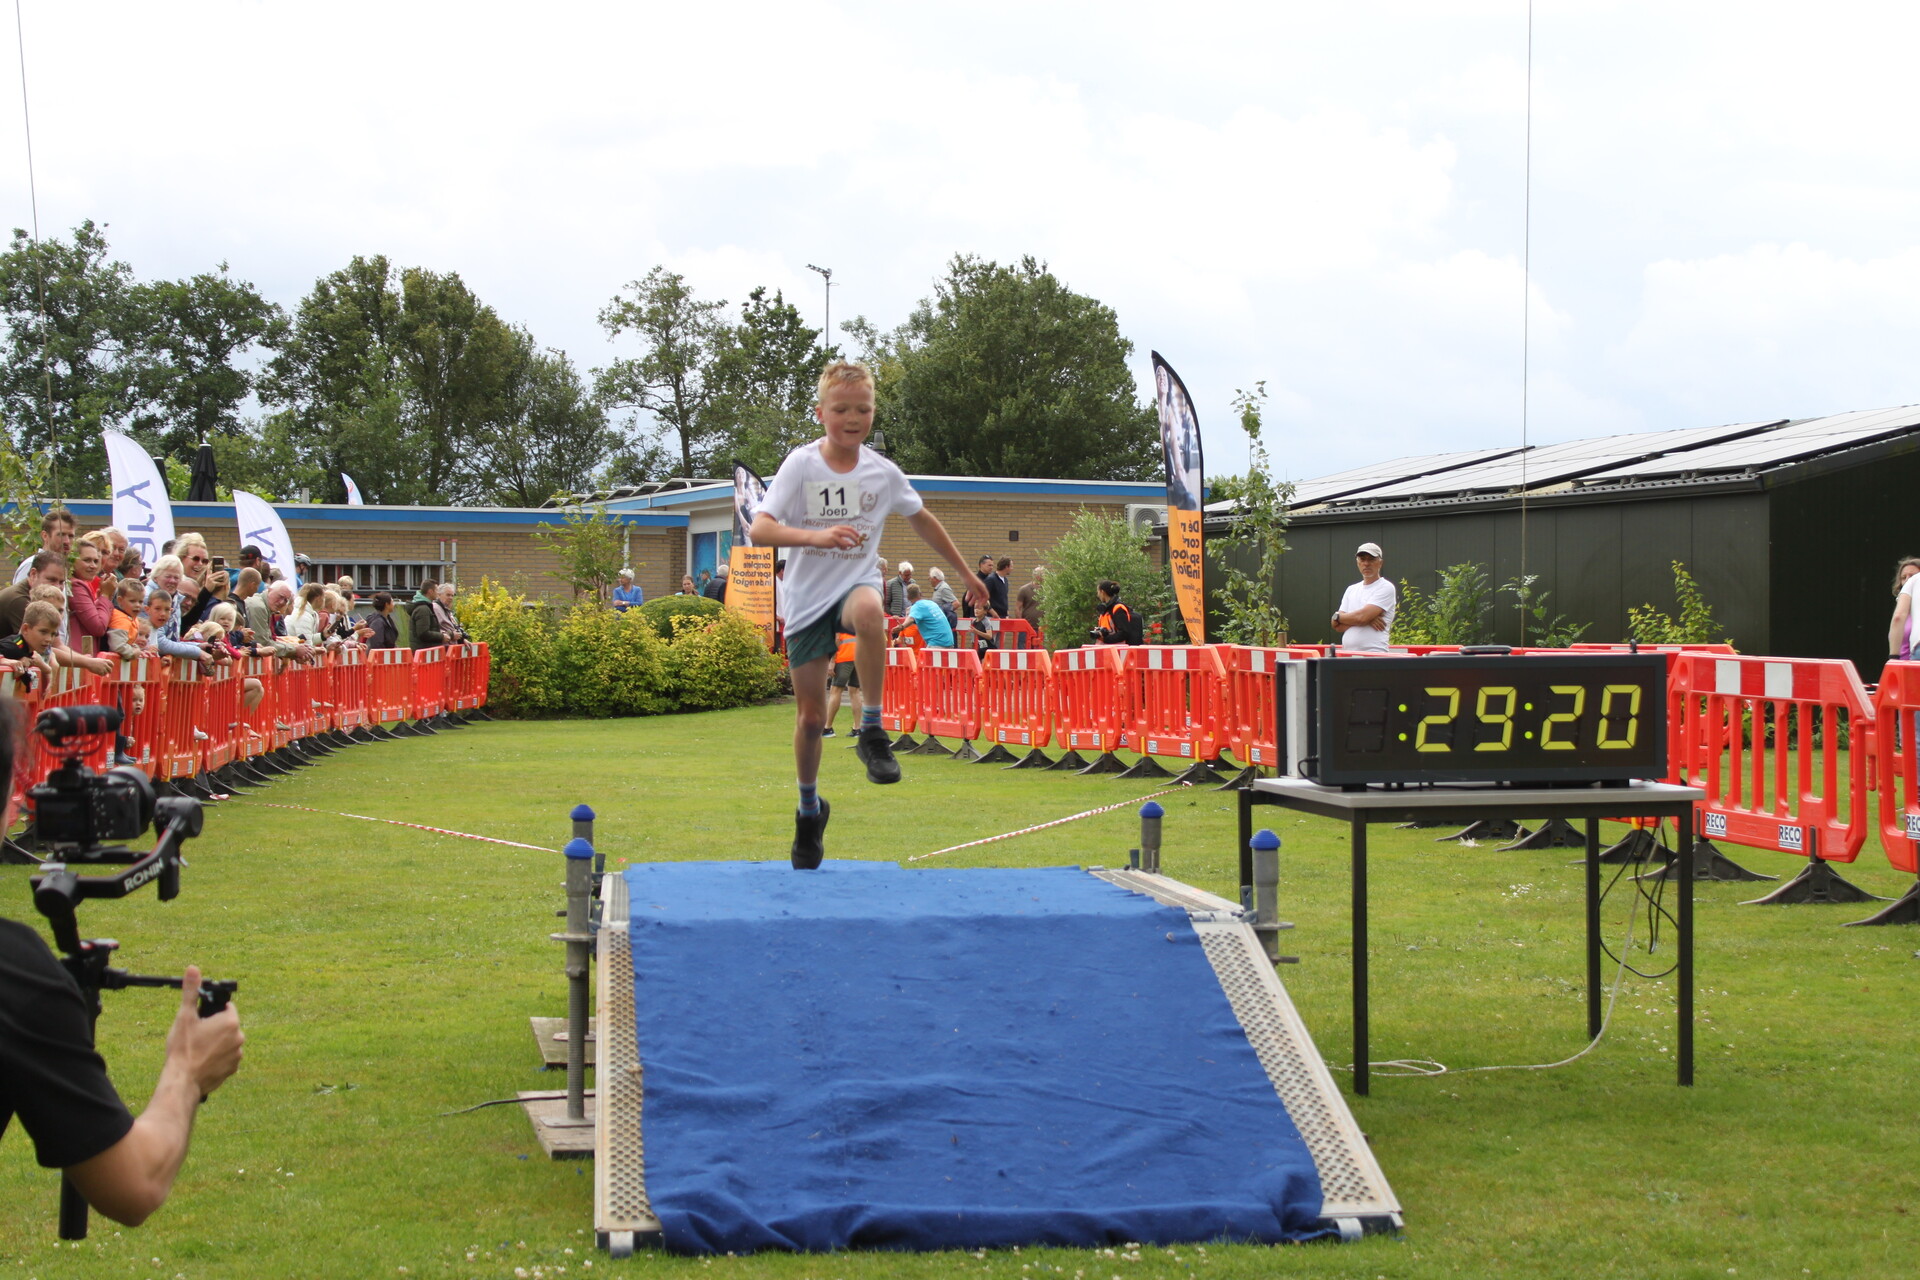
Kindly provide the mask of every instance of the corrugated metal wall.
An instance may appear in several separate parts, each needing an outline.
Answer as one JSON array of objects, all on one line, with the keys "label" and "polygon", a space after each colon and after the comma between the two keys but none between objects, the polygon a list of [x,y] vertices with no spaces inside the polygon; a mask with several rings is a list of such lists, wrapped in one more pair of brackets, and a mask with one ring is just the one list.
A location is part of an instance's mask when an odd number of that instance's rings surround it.
[{"label": "corrugated metal wall", "polygon": [[[1625,640],[1628,607],[1649,603],[1674,614],[1671,561],[1682,560],[1699,583],[1720,627],[1746,652],[1773,652],[1774,605],[1769,570],[1768,494],[1747,493],[1600,504],[1533,507],[1526,514],[1527,572],[1539,575],[1554,611],[1593,624],[1582,639],[1597,641]],[[1421,512],[1369,521],[1305,516],[1289,529],[1276,592],[1298,642],[1324,642],[1332,639],[1329,620],[1346,585],[1358,579],[1352,552],[1363,541],[1379,542],[1385,554],[1385,572],[1397,582],[1408,580],[1428,595],[1438,586],[1437,569],[1468,560],[1485,566],[1494,587],[1520,575],[1521,513],[1514,511]],[[1503,598],[1494,615],[1499,642],[1521,643],[1518,612]]]}]

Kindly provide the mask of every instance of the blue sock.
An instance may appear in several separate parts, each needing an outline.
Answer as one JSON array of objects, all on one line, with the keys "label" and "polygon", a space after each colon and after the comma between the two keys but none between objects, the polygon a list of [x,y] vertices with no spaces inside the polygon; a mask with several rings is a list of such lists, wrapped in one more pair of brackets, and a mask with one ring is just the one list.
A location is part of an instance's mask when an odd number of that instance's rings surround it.
[{"label": "blue sock", "polygon": [[861,728],[874,727],[879,727],[882,708],[878,705],[863,705],[861,715]]},{"label": "blue sock", "polygon": [[812,815],[818,812],[819,804],[817,790],[817,784],[810,784],[800,783],[799,788],[800,799],[799,812],[804,815]]}]

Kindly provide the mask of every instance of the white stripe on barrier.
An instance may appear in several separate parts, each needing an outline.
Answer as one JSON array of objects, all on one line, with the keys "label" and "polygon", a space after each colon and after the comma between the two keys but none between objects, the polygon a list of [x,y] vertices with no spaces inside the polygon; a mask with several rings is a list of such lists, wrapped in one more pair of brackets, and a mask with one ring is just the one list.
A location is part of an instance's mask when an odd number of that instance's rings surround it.
[{"label": "white stripe on barrier", "polygon": [[1742,693],[1741,664],[1737,660],[1715,660],[1715,693],[1729,695],[1738,695]]},{"label": "white stripe on barrier", "polygon": [[1794,696],[1793,681],[1793,667],[1791,663],[1769,662],[1764,664],[1764,693],[1768,698],[1790,699]]}]

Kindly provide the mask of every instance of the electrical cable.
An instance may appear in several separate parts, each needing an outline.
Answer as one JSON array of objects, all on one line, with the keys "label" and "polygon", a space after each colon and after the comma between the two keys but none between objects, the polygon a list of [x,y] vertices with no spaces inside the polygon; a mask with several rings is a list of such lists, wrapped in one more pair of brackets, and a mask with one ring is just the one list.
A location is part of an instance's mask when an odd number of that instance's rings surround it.
[{"label": "electrical cable", "polygon": [[[1527,590],[1528,464],[1530,343],[1531,156],[1533,43],[1533,2],[1529,0],[1527,14],[1525,98],[1525,144],[1523,218],[1523,272],[1522,399],[1520,469],[1520,580],[1523,591]],[[1527,616],[1524,598],[1520,612],[1520,645],[1527,644]]]},{"label": "electrical cable", "polygon": [[24,34],[20,0],[15,0],[17,45],[19,57],[27,166],[28,170],[36,284],[36,298],[41,330],[41,360],[49,452],[50,484],[56,499],[61,496],[58,475],[58,457],[52,401],[49,350],[49,322],[46,310],[43,254],[37,208],[37,184],[35,173],[24,46]]},{"label": "electrical cable", "polygon": [[[566,1100],[569,1096],[566,1091],[551,1093],[530,1093],[514,1097],[493,1099],[450,1111],[436,1113],[440,1117],[449,1117],[465,1114],[495,1106],[540,1101]],[[596,1090],[588,1089],[583,1092],[583,1098],[593,1098]]]}]

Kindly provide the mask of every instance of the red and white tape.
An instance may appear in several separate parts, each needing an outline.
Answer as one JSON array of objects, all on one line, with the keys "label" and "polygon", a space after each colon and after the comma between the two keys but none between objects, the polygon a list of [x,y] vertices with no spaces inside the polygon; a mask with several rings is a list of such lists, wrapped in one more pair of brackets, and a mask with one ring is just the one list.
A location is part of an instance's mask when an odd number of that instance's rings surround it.
[{"label": "red and white tape", "polygon": [[422,831],[546,853],[556,853],[560,850],[410,822],[350,813],[320,810],[314,808],[253,800],[240,797],[230,797],[227,802],[245,804],[388,824]]},{"label": "red and white tape", "polygon": [[913,862],[965,849],[1018,837],[1086,818],[1111,812],[1186,789],[1193,784],[1187,783],[1180,786],[1166,789],[1025,828],[910,857],[906,861]]}]

